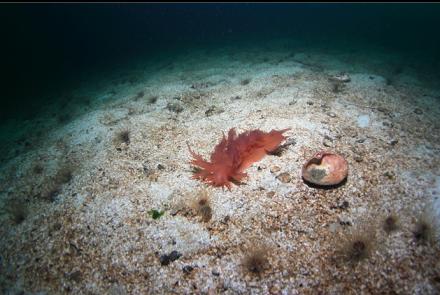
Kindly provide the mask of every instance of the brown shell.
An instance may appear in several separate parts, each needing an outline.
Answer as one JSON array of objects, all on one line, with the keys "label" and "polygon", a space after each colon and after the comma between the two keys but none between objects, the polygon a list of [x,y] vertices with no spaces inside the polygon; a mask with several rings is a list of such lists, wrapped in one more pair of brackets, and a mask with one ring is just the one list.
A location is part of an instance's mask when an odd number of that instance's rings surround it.
[{"label": "brown shell", "polygon": [[340,183],[347,177],[348,173],[348,164],[346,160],[341,156],[330,152],[322,151],[317,153],[303,165],[302,172],[302,176],[304,180],[311,183],[325,186],[336,185]]}]

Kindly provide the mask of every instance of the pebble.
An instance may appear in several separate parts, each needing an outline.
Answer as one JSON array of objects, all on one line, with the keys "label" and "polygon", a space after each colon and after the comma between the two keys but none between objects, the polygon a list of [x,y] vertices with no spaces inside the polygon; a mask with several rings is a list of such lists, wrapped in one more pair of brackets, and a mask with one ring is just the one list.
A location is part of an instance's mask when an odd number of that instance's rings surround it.
[{"label": "pebble", "polygon": [[182,254],[175,250],[173,250],[170,254],[166,255],[168,254],[161,255],[159,260],[160,260],[161,265],[167,265],[171,262],[175,261],[176,260],[182,256]]},{"label": "pebble", "polygon": [[340,209],[344,210],[348,208],[349,206],[349,202],[347,201],[343,201],[342,204],[335,206],[331,206],[330,209]]},{"label": "pebble", "polygon": [[324,110],[328,110],[331,108],[329,106],[325,104],[321,104],[321,108]]},{"label": "pebble", "polygon": [[351,222],[349,221],[341,221],[338,223],[342,226],[351,226]]},{"label": "pebble", "polygon": [[175,250],[173,251],[169,254],[169,258],[171,261],[175,261],[176,260],[182,256],[182,254]]},{"label": "pebble", "polygon": [[291,181],[291,177],[289,173],[285,172],[282,173],[276,177],[279,180],[283,183],[287,183]]},{"label": "pebble", "polygon": [[164,254],[165,255],[161,255],[159,259],[162,266],[163,265],[168,265],[170,262],[170,260],[168,255]]},{"label": "pebble", "polygon": [[278,166],[272,166],[270,169],[271,172],[274,173],[279,172],[281,168]]},{"label": "pebble", "polygon": [[376,109],[380,112],[387,114],[390,112],[389,110],[383,107],[379,107]]},{"label": "pebble", "polygon": [[383,175],[389,179],[392,180],[396,177],[395,176],[394,172],[390,171],[386,171]]},{"label": "pebble", "polygon": [[207,88],[211,85],[210,84],[209,82],[202,82],[198,83],[195,83],[191,85],[191,88],[194,89],[200,89]]},{"label": "pebble", "polygon": [[251,79],[245,79],[241,81],[240,84],[243,85],[248,85],[251,81]]},{"label": "pebble", "polygon": [[343,73],[341,74],[336,75],[329,77],[330,82],[331,81],[347,83],[351,81],[351,78],[346,74]]},{"label": "pebble", "polygon": [[281,289],[280,286],[276,285],[274,285],[269,288],[269,293],[272,294],[280,294]]},{"label": "pebble", "polygon": [[215,107],[217,106],[213,106],[209,107],[205,112],[205,115],[208,117],[214,115],[220,114],[224,112],[224,109],[223,108]]},{"label": "pebble", "polygon": [[188,274],[192,272],[194,268],[192,266],[188,265],[186,266],[184,266],[183,269],[182,269],[185,274]]},{"label": "pebble", "polygon": [[334,112],[330,112],[326,113],[329,117],[333,118],[337,116]]},{"label": "pebble", "polygon": [[167,105],[167,109],[173,112],[178,113],[182,112],[183,111],[183,107],[180,105],[176,103],[168,103]]},{"label": "pebble", "polygon": [[349,202],[347,201],[343,201],[341,205],[339,206],[341,210],[342,209],[347,209],[349,206]]},{"label": "pebble", "polygon": [[265,195],[270,198],[274,197],[276,193],[274,191],[270,191]]},{"label": "pebble", "polygon": [[326,136],[323,141],[323,145],[327,147],[332,147],[333,145],[332,139]]},{"label": "pebble", "polygon": [[393,146],[397,144],[398,142],[398,140],[396,139],[394,139],[390,141],[389,144]]},{"label": "pebble", "polygon": [[363,160],[363,158],[359,155],[355,155],[354,158],[355,161],[358,162],[362,162]]},{"label": "pebble", "polygon": [[307,101],[308,106],[309,105],[313,105],[314,103],[311,101]]},{"label": "pebble", "polygon": [[344,134],[349,137],[354,138],[358,136],[358,133],[356,129],[351,127],[349,127],[344,130]]},{"label": "pebble", "polygon": [[294,138],[290,137],[291,138],[288,138],[285,142],[284,146],[287,146],[292,145],[292,146],[296,144],[296,140]]},{"label": "pebble", "polygon": [[423,111],[419,108],[415,108],[414,111],[414,113],[419,114],[423,114]]},{"label": "pebble", "polygon": [[81,271],[78,270],[73,272],[67,275],[68,279],[69,279],[78,283],[79,282],[81,281],[82,275]]}]

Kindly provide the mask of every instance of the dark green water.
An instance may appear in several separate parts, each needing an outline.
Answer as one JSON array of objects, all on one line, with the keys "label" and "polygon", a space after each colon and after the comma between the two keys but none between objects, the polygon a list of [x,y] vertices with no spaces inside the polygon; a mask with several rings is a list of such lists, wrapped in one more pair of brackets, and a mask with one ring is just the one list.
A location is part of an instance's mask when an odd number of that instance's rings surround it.
[{"label": "dark green water", "polygon": [[[179,56],[202,50],[213,54],[223,47],[236,54],[253,51],[270,53],[280,49],[293,56],[297,51],[333,54],[336,58],[345,54],[359,56],[351,59],[367,68],[371,60],[371,73],[384,76],[398,74],[405,68],[410,68],[420,81],[428,87],[436,89],[440,88],[440,36],[437,31],[440,26],[440,6],[435,4],[249,4],[109,4],[3,4],[0,10],[0,28],[3,40],[0,50],[2,61],[1,81],[0,138],[3,146],[2,159],[21,152],[11,150],[5,146],[9,143],[25,144],[27,129],[31,128],[35,121],[55,118],[55,122],[63,124],[82,113],[82,108],[92,106],[96,98],[92,95],[72,95],[78,89],[107,92],[111,80],[121,72],[129,73],[128,82],[135,86],[137,80],[136,71],[146,64],[153,65],[146,70],[151,76],[163,69],[172,71],[172,64]],[[30,132],[37,138],[48,132],[45,128]],[[106,89],[97,87],[101,83],[107,83]]]},{"label": "dark green water", "polygon": [[18,117],[28,118],[36,115],[41,105],[58,98],[79,85],[78,79],[90,73],[116,68],[135,61],[140,58],[157,58],[158,53],[174,54],[195,46],[215,47],[233,44],[253,43],[257,46],[268,43],[275,38],[286,37],[306,42],[312,47],[325,45],[330,47],[362,50],[373,45],[383,46],[409,56],[425,71],[438,72],[439,66],[440,38],[437,30],[440,26],[440,6],[434,4],[241,4],[21,4],[17,5],[3,4],[0,11],[0,28],[2,36],[1,56],[2,60],[2,95],[1,120]]}]

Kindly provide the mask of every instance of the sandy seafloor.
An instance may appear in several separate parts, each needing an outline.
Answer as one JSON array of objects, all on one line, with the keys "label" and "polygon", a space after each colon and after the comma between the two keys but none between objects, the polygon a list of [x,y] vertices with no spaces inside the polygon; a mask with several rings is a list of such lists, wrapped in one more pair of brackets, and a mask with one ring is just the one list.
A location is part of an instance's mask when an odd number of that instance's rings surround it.
[{"label": "sandy seafloor", "polygon": [[[440,286],[440,254],[437,240],[420,243],[414,237],[414,225],[422,217],[429,217],[435,231],[440,209],[440,87],[435,78],[416,65],[417,55],[412,59],[382,48],[310,47],[286,39],[262,46],[244,45],[191,49],[175,54],[165,53],[152,59],[141,57],[129,65],[117,66],[98,75],[80,77],[84,85],[66,94],[61,103],[46,106],[45,112],[26,121],[2,126],[2,157],[0,193],[2,207],[0,234],[0,283],[2,294],[381,294],[438,294]],[[286,133],[291,143],[280,155],[267,156],[247,169],[248,177],[243,185],[234,185],[231,191],[213,188],[193,178],[187,144],[207,158],[224,133],[233,127],[240,131],[257,129],[266,130],[292,128]],[[324,149],[342,154],[349,163],[349,177],[344,185],[328,190],[310,187],[301,180],[301,167],[314,153]],[[368,257],[356,263],[346,263],[336,258],[344,236],[350,232],[361,233],[365,230],[372,245]],[[265,247],[268,260],[262,273],[254,274],[246,268],[244,257],[259,247]],[[212,213],[211,221],[203,222],[190,206],[204,189],[208,191]],[[398,229],[388,235],[382,228],[383,221],[390,213],[398,216]],[[350,81],[335,89],[329,78],[342,73],[348,74]],[[182,256],[166,265],[161,265],[160,256],[176,251]],[[115,135],[122,130],[130,130],[130,143],[116,142]],[[165,211],[162,217],[153,220],[150,210]]]}]

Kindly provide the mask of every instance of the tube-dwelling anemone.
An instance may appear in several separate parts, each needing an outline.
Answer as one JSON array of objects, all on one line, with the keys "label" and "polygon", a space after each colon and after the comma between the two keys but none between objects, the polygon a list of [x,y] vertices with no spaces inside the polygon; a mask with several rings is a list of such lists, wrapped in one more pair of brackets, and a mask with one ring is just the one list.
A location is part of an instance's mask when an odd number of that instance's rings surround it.
[{"label": "tube-dwelling anemone", "polygon": [[434,212],[427,207],[415,217],[415,222],[412,231],[415,240],[419,243],[434,243],[437,238],[437,230],[438,224],[435,219]]},{"label": "tube-dwelling anemone", "polygon": [[389,234],[399,229],[399,217],[394,212],[383,217],[382,223],[382,227],[384,231],[388,234]]},{"label": "tube-dwelling anemone", "polygon": [[208,222],[211,220],[213,211],[211,205],[211,197],[209,191],[206,189],[201,189],[203,190],[199,190],[196,194],[196,197],[192,202],[191,206],[194,212],[199,216],[200,216],[202,221],[204,222]]},{"label": "tube-dwelling anemone", "polygon": [[336,250],[335,257],[338,261],[353,265],[358,263],[371,257],[371,255],[377,245],[376,244],[376,236],[374,227],[370,222],[367,222],[357,225],[352,228],[347,232],[341,234],[336,237],[336,242],[335,246]]},{"label": "tube-dwelling anemone", "polygon": [[270,268],[269,253],[269,249],[267,246],[263,245],[257,243],[252,246],[245,249],[245,253],[242,259],[242,264],[244,271],[249,273],[253,275],[261,276],[264,272]]},{"label": "tube-dwelling anemone", "polygon": [[130,142],[130,137],[131,133],[129,129],[122,129],[118,131],[117,131],[114,136],[114,144],[119,145],[123,143],[127,144],[127,146]]}]

